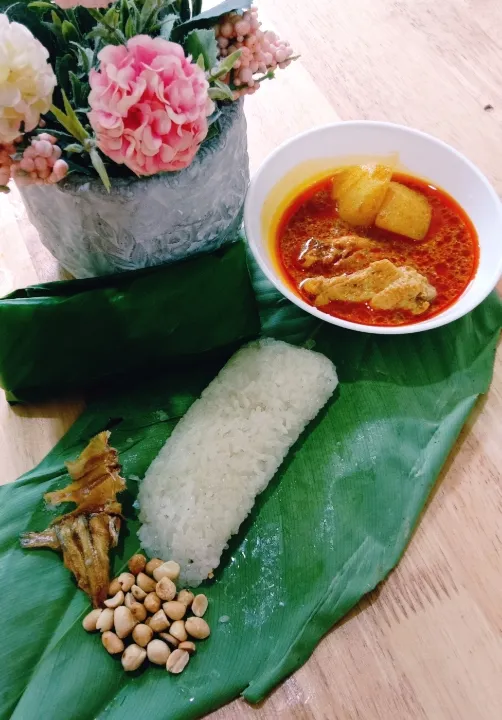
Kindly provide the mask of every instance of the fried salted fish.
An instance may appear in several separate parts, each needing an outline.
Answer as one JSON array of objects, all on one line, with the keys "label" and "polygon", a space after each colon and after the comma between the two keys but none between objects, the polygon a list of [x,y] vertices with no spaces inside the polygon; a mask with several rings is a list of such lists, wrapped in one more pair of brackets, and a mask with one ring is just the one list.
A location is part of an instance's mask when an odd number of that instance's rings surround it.
[{"label": "fried salted fish", "polygon": [[46,530],[36,533],[26,533],[21,538],[22,548],[49,548],[62,552],[64,564],[74,575],[80,588],[90,596],[94,607],[100,607],[106,598],[109,585],[110,566],[109,551],[117,545],[121,523],[121,505],[116,499],[116,494],[125,489],[125,480],[121,477],[117,451],[108,445],[110,433],[106,431],[94,436],[76,461],[65,463],[73,483],[58,491],[48,493],[43,497],[50,505],[57,505],[63,502],[73,502],[78,506],[72,511],[54,520]]},{"label": "fried salted fish", "polygon": [[311,295],[315,296],[315,306],[322,306],[334,301],[368,302],[373,308],[385,310],[398,309],[410,310],[413,314],[420,314],[426,311],[436,296],[436,290],[428,281],[426,277],[411,268],[405,267],[397,267],[390,261],[385,259],[372,263],[365,269],[352,273],[330,278],[321,276],[307,279],[301,287]]}]

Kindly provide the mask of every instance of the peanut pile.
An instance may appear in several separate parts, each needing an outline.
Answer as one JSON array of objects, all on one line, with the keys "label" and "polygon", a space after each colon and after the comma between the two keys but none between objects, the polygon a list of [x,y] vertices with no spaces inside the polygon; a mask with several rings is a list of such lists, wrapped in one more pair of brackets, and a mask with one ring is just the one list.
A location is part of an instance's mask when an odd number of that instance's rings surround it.
[{"label": "peanut pile", "polygon": [[203,617],[209,604],[204,594],[194,595],[191,591],[184,589],[178,591],[175,584],[179,577],[180,567],[178,563],[154,558],[147,562],[145,556],[136,553],[128,562],[129,572],[124,572],[111,582],[104,608],[92,610],[83,620],[83,628],[89,632],[101,632],[102,644],[111,655],[121,654],[121,662],[125,671],[130,672],[139,669],[147,658],[153,664],[165,666],[169,673],[180,674],[197,648],[193,640],[205,640],[210,634],[210,629]]}]

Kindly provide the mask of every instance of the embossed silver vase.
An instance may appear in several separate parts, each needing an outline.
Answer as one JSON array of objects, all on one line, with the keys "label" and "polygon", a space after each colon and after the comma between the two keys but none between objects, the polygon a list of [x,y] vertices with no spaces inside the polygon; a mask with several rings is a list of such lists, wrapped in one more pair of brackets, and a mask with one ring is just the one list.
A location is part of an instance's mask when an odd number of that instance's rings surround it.
[{"label": "embossed silver vase", "polygon": [[145,267],[180,259],[199,252],[213,250],[234,238],[242,219],[242,208],[249,180],[246,126],[242,100],[225,108],[220,118],[221,133],[202,145],[191,165],[183,171],[138,179],[134,177],[114,178],[109,195],[99,179],[73,174],[58,185],[24,187],[20,189],[30,220],[37,229],[43,243],[65,269],[78,279]]}]

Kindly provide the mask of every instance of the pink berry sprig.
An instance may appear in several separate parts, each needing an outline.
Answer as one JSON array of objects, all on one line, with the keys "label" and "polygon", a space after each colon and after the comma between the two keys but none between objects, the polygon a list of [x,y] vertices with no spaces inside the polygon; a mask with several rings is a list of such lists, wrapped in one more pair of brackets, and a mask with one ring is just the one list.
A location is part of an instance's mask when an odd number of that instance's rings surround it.
[{"label": "pink berry sprig", "polygon": [[0,144],[0,187],[6,188],[7,185],[11,177],[11,169],[13,162],[12,157],[16,151],[13,144]]},{"label": "pink berry sprig", "polygon": [[12,175],[18,185],[43,184],[55,184],[64,178],[68,172],[69,167],[65,160],[61,159],[62,150],[57,144],[57,140],[54,136],[47,133],[42,133],[30,139],[30,145],[24,149],[21,159],[12,163],[11,171]]},{"label": "pink berry sprig", "polygon": [[[258,9],[253,6],[241,15],[235,12],[224,15],[215,29],[220,55],[226,57],[239,50],[241,54],[228,77],[222,79],[234,88],[234,100],[245,94],[253,94],[259,88],[261,80],[267,77],[272,77],[273,70],[287,67],[293,59],[293,50],[288,42],[280,40],[273,31],[261,31],[261,24],[258,19]],[[263,77],[255,78],[256,73],[262,73]]]}]

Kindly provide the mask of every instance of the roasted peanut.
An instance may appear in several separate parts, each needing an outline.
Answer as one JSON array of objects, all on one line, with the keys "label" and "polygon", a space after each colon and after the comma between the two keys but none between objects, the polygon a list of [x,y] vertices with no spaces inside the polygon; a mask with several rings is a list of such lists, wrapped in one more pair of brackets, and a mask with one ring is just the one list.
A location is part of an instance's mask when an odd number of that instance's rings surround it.
[{"label": "roasted peanut", "polygon": [[160,581],[163,577],[167,577],[174,582],[178,579],[181,571],[180,565],[176,562],[172,561],[168,561],[157,567],[153,572],[153,576],[156,581]]},{"label": "roasted peanut", "polygon": [[184,604],[178,601],[170,601],[163,603],[163,609],[169,619],[176,620],[180,620],[186,615],[187,608]]},{"label": "roasted peanut", "polygon": [[120,582],[119,584],[118,578],[116,578],[110,583],[108,591],[108,596],[112,597],[118,593],[122,588]]},{"label": "roasted peanut", "polygon": [[146,658],[146,650],[135,644],[132,644],[126,648],[121,658],[122,665],[125,671],[130,672],[139,668]]},{"label": "roasted peanut", "polygon": [[155,614],[161,607],[161,600],[155,592],[151,592],[147,594],[144,600],[144,605],[148,612]]},{"label": "roasted peanut", "polygon": [[135,582],[135,578],[133,574],[126,572],[122,572],[116,579],[120,586],[120,589],[125,593],[129,592]]},{"label": "roasted peanut", "polygon": [[176,595],[176,587],[172,580],[166,576],[164,576],[156,583],[155,591],[159,598],[164,601],[168,601],[173,600]]},{"label": "roasted peanut", "polygon": [[155,591],[156,586],[156,582],[150,577],[144,573],[140,572],[136,579],[136,583],[145,593],[149,593]]},{"label": "roasted peanut", "polygon": [[104,646],[108,653],[112,654],[117,654],[123,652],[124,648],[124,644],[120,638],[114,633],[110,631],[107,631],[102,634],[102,642]]},{"label": "roasted peanut", "polygon": [[148,575],[152,576],[155,569],[164,563],[163,562],[162,560],[157,558],[154,558],[147,562],[145,569],[145,571]]},{"label": "roasted peanut", "polygon": [[136,600],[140,602],[144,601],[148,594],[137,585],[135,585],[137,584],[133,585],[131,589],[131,593]]},{"label": "roasted peanut", "polygon": [[188,652],[184,650],[175,649],[170,655],[167,660],[166,665],[166,670],[171,673],[178,674],[182,672],[188,663],[190,657]]},{"label": "roasted peanut", "polygon": [[106,607],[114,609],[118,607],[124,603],[125,596],[123,591],[119,590],[116,595],[106,600],[104,603]]},{"label": "roasted peanut", "polygon": [[190,654],[194,654],[196,651],[196,644],[191,641],[185,641],[180,643],[178,647],[180,650],[184,650],[188,652]]},{"label": "roasted peanut", "polygon": [[96,623],[102,612],[102,609],[97,608],[93,610],[85,616],[82,622],[84,629],[88,632],[93,632],[97,630]]},{"label": "roasted peanut", "polygon": [[182,589],[178,594],[176,600],[184,604],[187,608],[190,607],[194,599],[194,595],[190,590]]},{"label": "roasted peanut", "polygon": [[128,567],[130,572],[135,576],[144,571],[146,566],[146,559],[144,555],[140,554],[134,554],[130,559],[128,563]]},{"label": "roasted peanut", "polygon": [[137,602],[133,602],[130,607],[130,611],[135,621],[139,623],[143,623],[147,616],[147,611],[143,604]]},{"label": "roasted peanut", "polygon": [[133,639],[136,644],[142,647],[146,647],[153,637],[153,631],[150,627],[145,624],[139,624],[134,627],[132,634]]},{"label": "roasted peanut", "polygon": [[114,625],[117,636],[122,639],[130,635],[137,622],[134,618],[130,609],[124,606],[119,606],[114,612]]},{"label": "roasted peanut", "polygon": [[210,634],[210,630],[209,626],[206,621],[201,618],[197,617],[191,617],[186,620],[185,625],[186,632],[193,637],[197,639],[203,639],[207,638]]},{"label": "roasted peanut", "polygon": [[149,627],[155,632],[162,632],[170,627],[170,623],[165,614],[163,610],[159,610],[158,612],[153,615],[150,619]]},{"label": "roasted peanut", "polygon": [[165,665],[169,656],[171,652],[167,644],[161,640],[155,639],[150,642],[147,647],[147,655],[149,660],[153,663],[159,665]]},{"label": "roasted peanut", "polygon": [[164,632],[160,632],[162,633],[159,633],[160,638],[162,639],[175,649],[178,647],[179,643],[180,642],[169,633]]},{"label": "roasted peanut", "polygon": [[200,594],[194,597],[191,608],[193,613],[196,617],[202,618],[206,611],[208,606],[208,599],[204,594]]},{"label": "roasted peanut", "polygon": [[184,642],[188,639],[187,632],[185,629],[185,623],[181,620],[177,620],[171,624],[169,631],[170,634],[174,637],[180,642]]},{"label": "roasted peanut", "polygon": [[96,629],[102,632],[108,631],[112,629],[114,622],[114,610],[110,608],[105,608],[101,613],[97,619],[96,624]]}]

